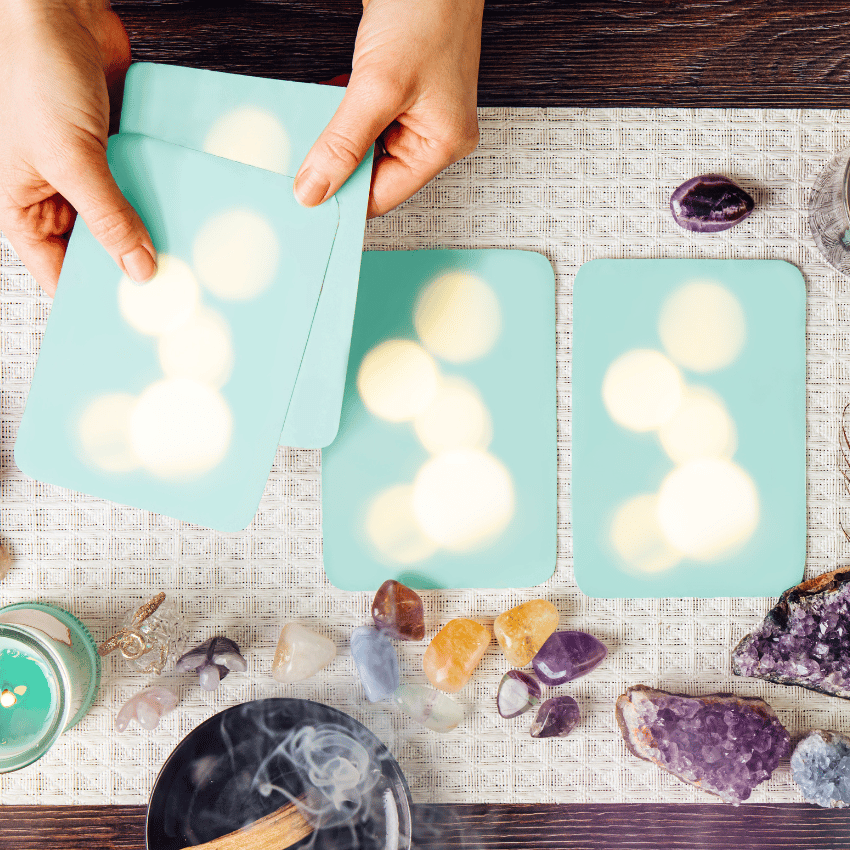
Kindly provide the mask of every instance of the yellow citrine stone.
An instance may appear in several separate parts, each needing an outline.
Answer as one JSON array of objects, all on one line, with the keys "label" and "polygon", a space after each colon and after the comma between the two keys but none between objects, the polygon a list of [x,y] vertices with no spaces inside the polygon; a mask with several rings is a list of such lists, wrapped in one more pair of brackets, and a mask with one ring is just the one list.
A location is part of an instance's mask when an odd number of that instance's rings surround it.
[{"label": "yellow citrine stone", "polygon": [[423,668],[428,679],[434,687],[447,693],[454,693],[460,690],[468,681],[484,654],[491,640],[491,635],[488,628],[477,622],[469,619],[460,618],[449,621],[435,636],[424,653]]},{"label": "yellow citrine stone", "polygon": [[509,662],[516,667],[522,667],[529,663],[547,640],[557,628],[559,621],[559,613],[553,604],[543,599],[534,599],[519,605],[499,615],[494,622],[494,632],[497,640]]}]

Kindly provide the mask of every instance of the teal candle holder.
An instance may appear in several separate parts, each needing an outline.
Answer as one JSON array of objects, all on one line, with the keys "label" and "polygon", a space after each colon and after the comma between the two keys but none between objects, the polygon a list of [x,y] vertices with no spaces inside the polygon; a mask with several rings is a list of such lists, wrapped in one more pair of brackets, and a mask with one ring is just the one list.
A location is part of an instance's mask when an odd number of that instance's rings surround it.
[{"label": "teal candle holder", "polygon": [[25,602],[0,607],[0,773],[15,771],[33,763],[46,753],[62,733],[76,725],[87,713],[94,701],[100,682],[101,664],[95,643],[86,627],[67,611],[48,604]]}]

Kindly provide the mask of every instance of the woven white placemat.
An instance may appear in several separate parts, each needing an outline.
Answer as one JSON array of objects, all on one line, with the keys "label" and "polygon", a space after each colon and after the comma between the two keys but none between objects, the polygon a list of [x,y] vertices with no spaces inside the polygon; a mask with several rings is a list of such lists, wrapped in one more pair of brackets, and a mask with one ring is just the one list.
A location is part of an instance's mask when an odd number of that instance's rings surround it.
[{"label": "woven white placemat", "polygon": [[[765,599],[590,600],[573,583],[570,529],[570,354],[572,281],[581,263],[596,258],[674,257],[786,259],[803,269],[808,289],[808,576],[836,567],[850,552],[838,523],[844,497],[837,465],[838,416],[850,395],[850,324],[850,283],[822,262],[807,228],[805,208],[813,177],[832,153],[850,144],[850,112],[777,110],[482,109],[479,150],[439,177],[403,207],[367,226],[367,249],[460,248],[521,248],[543,252],[557,273],[559,453],[559,557],[554,579],[536,590],[423,592],[429,637],[453,616],[487,619],[526,599],[544,595],[560,609],[563,627],[588,630],[606,641],[611,655],[593,674],[559,689],[579,700],[584,722],[567,739],[535,740],[528,737],[529,715],[507,722],[494,711],[495,689],[507,665],[495,641],[460,698],[471,714],[455,732],[442,736],[421,729],[386,705],[366,704],[347,649],[350,630],[367,621],[371,594],[338,592],[325,580],[321,558],[320,451],[280,449],[256,520],[243,534],[222,534],[28,480],[14,467],[13,445],[50,303],[0,239],[0,534],[14,550],[15,568],[0,586],[0,604],[37,598],[63,605],[85,621],[101,641],[127,612],[160,588],[180,602],[193,642],[222,632],[240,643],[249,659],[249,673],[230,675],[215,695],[204,694],[190,677],[170,677],[182,700],[156,731],[115,733],[113,717],[120,704],[148,681],[113,656],[105,660],[102,690],[91,713],[34,767],[0,777],[0,803],[145,803],[158,769],[177,742],[202,720],[230,705],[263,696],[290,695],[320,700],[349,712],[376,732],[397,755],[417,802],[708,802],[715,800],[627,754],[616,730],[612,705],[627,685],[641,683],[700,694],[720,690],[767,698],[793,735],[814,727],[850,730],[850,703],[805,691],[730,676],[730,651],[776,601]],[[756,211],[742,225],[724,233],[694,236],[674,225],[667,206],[672,189],[690,176],[721,171],[747,187],[756,198]],[[341,655],[315,679],[295,686],[279,686],[268,675],[280,627],[292,618],[333,638]],[[800,801],[785,762],[750,798],[755,802]],[[420,682],[424,643],[399,645],[402,676]],[[764,411],[765,429],[775,413]]]}]

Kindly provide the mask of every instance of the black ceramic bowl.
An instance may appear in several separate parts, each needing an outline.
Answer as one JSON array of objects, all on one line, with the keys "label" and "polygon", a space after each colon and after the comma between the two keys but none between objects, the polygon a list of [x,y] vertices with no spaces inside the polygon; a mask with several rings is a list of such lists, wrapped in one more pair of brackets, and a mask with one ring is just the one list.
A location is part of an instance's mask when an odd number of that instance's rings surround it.
[{"label": "black ceramic bowl", "polygon": [[149,804],[146,827],[147,850],[178,850],[206,842],[241,828],[274,811],[318,783],[326,792],[318,797],[322,810],[317,831],[294,847],[310,847],[320,850],[409,850],[411,843],[411,811],[409,790],[400,768],[386,747],[363,725],[338,709],[304,699],[274,698],[250,702],[225,710],[201,724],[180,743],[167,760],[156,781]]}]

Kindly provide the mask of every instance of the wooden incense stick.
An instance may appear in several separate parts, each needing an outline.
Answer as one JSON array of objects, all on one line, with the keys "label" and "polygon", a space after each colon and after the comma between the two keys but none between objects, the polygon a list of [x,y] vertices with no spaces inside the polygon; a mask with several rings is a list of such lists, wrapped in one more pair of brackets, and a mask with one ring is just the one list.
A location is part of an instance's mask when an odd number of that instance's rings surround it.
[{"label": "wooden incense stick", "polygon": [[285,850],[309,835],[314,831],[314,827],[307,822],[298,809],[296,803],[289,803],[268,815],[243,828],[200,845],[195,845],[183,850]]}]

